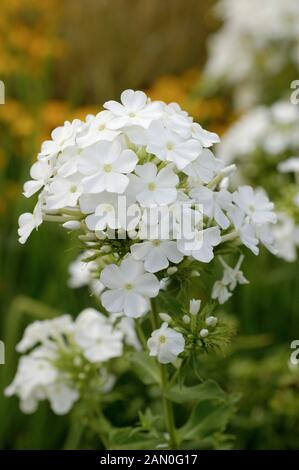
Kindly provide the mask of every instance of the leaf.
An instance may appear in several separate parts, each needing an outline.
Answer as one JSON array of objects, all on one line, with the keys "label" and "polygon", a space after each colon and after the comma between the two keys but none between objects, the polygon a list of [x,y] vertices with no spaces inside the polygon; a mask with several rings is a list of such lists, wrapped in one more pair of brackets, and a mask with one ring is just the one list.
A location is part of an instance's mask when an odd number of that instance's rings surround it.
[{"label": "leaf", "polygon": [[195,401],[199,402],[207,400],[215,400],[224,402],[228,396],[226,394],[214,380],[208,380],[201,384],[194,386],[189,387],[177,385],[175,385],[168,390],[165,395],[170,400],[176,403],[182,403],[186,402]]},{"label": "leaf", "polygon": [[146,450],[155,449],[160,446],[162,441],[163,441],[163,437],[159,435],[153,435],[153,433],[144,432],[132,427],[128,427],[124,428],[115,428],[110,432],[109,437],[109,450]]},{"label": "leaf", "polygon": [[235,409],[234,399],[231,399],[224,403],[212,401],[203,401],[196,406],[186,424],[178,430],[182,440],[188,441],[189,440],[196,440],[196,442],[206,439],[217,433],[224,433],[225,430],[230,419],[234,415]]},{"label": "leaf", "polygon": [[160,385],[161,383],[160,371],[155,360],[146,353],[144,352],[132,352],[129,357],[131,362],[133,366],[133,369],[136,373],[142,382],[147,385],[154,383]]}]

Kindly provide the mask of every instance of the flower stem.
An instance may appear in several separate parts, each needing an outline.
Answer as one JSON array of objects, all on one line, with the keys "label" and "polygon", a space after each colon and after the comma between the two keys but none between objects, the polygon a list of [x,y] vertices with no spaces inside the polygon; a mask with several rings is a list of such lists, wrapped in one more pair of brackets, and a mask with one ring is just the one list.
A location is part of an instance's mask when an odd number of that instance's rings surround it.
[{"label": "flower stem", "polygon": [[[173,451],[178,448],[176,432],[175,426],[174,413],[172,402],[166,397],[166,392],[169,386],[168,376],[167,371],[167,366],[159,363],[160,372],[161,376],[161,390],[163,402],[164,417],[167,430],[169,437],[169,441],[170,447]],[[158,318],[156,306],[155,301],[152,299],[151,303],[152,307],[152,323],[154,328],[158,328]]]}]

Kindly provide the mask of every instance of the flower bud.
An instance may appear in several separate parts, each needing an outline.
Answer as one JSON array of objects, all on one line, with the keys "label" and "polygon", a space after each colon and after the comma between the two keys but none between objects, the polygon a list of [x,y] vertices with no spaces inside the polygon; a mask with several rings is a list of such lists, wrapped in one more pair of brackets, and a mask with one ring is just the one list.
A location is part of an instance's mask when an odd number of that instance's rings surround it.
[{"label": "flower bud", "polygon": [[191,299],[190,302],[189,311],[191,315],[197,315],[200,309],[201,301],[200,299]]},{"label": "flower bud", "polygon": [[102,253],[106,253],[106,254],[111,252],[111,246],[107,245],[103,245],[105,246],[102,246],[100,250]]},{"label": "flower bud", "polygon": [[205,321],[206,325],[212,327],[216,326],[216,325],[218,321],[218,319],[214,316],[211,316],[207,317]]},{"label": "flower bud", "polygon": [[68,221],[63,224],[62,223],[62,227],[66,229],[67,230],[71,230],[71,231],[80,229],[81,225],[82,224],[78,221]]},{"label": "flower bud", "polygon": [[202,338],[206,337],[209,333],[208,329],[207,329],[204,328],[200,330],[199,334]]},{"label": "flower bud", "polygon": [[168,323],[170,323],[172,319],[171,318],[167,313],[159,313],[159,316],[162,321]]},{"label": "flower bud", "polygon": [[172,275],[175,274],[178,270],[178,268],[174,266],[173,267],[169,267],[166,272],[167,272],[168,275]]},{"label": "flower bud", "polygon": [[191,277],[200,277],[200,273],[198,271],[194,270],[192,270],[191,273]]},{"label": "flower bud", "polygon": [[184,315],[182,319],[185,324],[189,324],[191,320],[189,316],[188,315]]}]

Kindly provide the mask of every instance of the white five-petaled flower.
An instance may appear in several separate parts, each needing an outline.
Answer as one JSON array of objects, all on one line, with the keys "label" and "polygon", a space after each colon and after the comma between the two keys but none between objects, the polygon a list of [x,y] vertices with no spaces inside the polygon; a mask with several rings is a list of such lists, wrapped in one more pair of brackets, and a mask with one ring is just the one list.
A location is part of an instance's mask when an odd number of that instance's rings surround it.
[{"label": "white five-petaled flower", "polygon": [[168,165],[159,171],[154,163],[148,163],[144,165],[138,165],[135,169],[135,174],[130,175],[130,185],[128,189],[129,192],[135,195],[137,201],[144,207],[151,207],[159,205],[165,205],[174,202],[177,196],[177,192],[176,187],[179,182],[178,176],[174,173],[172,165]]},{"label": "white five-petaled flower", "polygon": [[33,230],[38,228],[41,224],[43,219],[42,218],[42,214],[41,201],[39,200],[35,207],[32,213],[24,213],[19,217],[18,222],[19,227],[18,229],[19,241],[22,245],[25,243]]},{"label": "white five-petaled flower", "polygon": [[196,159],[183,168],[183,173],[189,176],[190,181],[195,183],[202,182],[206,184],[210,182],[221,168],[223,164],[220,160],[216,159],[213,154],[209,149],[203,149]]},{"label": "white five-petaled flower", "polygon": [[181,170],[198,157],[202,150],[202,146],[199,141],[191,138],[186,140],[171,130],[164,127],[161,122],[153,122],[153,123],[148,130],[147,135],[147,144],[146,148],[147,152],[151,153],[157,156],[160,160],[164,160],[172,162],[176,165],[177,168]]},{"label": "white five-petaled flower", "polygon": [[121,144],[117,141],[112,142],[104,141],[100,141],[95,144],[83,150],[81,156],[79,167],[79,171],[85,176],[82,182],[84,190],[88,193],[99,193],[105,191],[112,192],[120,194],[124,192],[129,182],[127,174],[133,171],[137,162],[137,155],[131,150],[122,148]]},{"label": "white five-petaled flower", "polygon": [[46,201],[46,205],[47,209],[51,211],[68,207],[76,207],[78,200],[81,195],[83,190],[82,187],[80,175],[76,174],[67,178],[57,177],[49,186],[49,195]]},{"label": "white five-petaled flower", "polygon": [[261,225],[267,223],[276,223],[276,215],[273,210],[275,205],[271,202],[270,202],[264,190],[260,189],[255,190],[249,186],[241,186],[238,190],[233,193],[233,201],[242,211],[237,222],[237,225],[241,225],[243,221],[244,217],[246,217],[249,223],[256,225]]},{"label": "white five-petaled flower", "polygon": [[148,340],[147,344],[150,351],[150,356],[155,356],[160,363],[165,364],[174,362],[179,354],[183,352],[185,345],[185,341],[183,335],[171,328],[170,329],[165,321],[159,329],[153,331],[151,336]]},{"label": "white five-petaled flower", "polygon": [[211,219],[214,219],[217,223],[222,229],[226,229],[230,226],[230,221],[224,211],[228,211],[232,206],[232,195],[226,189],[222,189],[219,191],[213,191],[207,187],[202,186],[191,190],[190,194],[198,203],[202,204],[203,212],[206,215]]},{"label": "white five-petaled flower", "polygon": [[224,281],[223,279],[219,280],[214,283],[211,295],[212,300],[213,299],[217,299],[221,305],[222,304],[225,303],[232,295],[232,294],[228,289],[227,285]]},{"label": "white five-petaled flower", "polygon": [[30,197],[38,191],[45,185],[46,185],[53,172],[53,168],[50,162],[46,161],[36,161],[32,166],[30,171],[30,175],[32,179],[24,183],[24,191],[23,193],[27,198]]},{"label": "white five-petaled flower", "polygon": [[211,227],[203,230],[196,230],[187,238],[182,238],[177,241],[177,245],[179,250],[184,254],[188,256],[191,256],[197,260],[206,263],[210,262],[214,258],[213,247],[218,245],[221,242],[220,231],[218,227]]},{"label": "white five-petaled flower", "polygon": [[160,102],[150,102],[144,92],[140,91],[135,91],[128,89],[121,93],[121,103],[114,101],[109,101],[103,104],[105,108],[111,111],[114,117],[109,123],[109,127],[116,130],[124,128],[127,126],[140,126],[143,128],[147,129],[153,120],[162,116],[162,110]]},{"label": "white five-petaled flower", "polygon": [[123,335],[120,330],[114,328],[112,324],[105,316],[94,309],[89,308],[82,311],[76,320],[74,330],[74,340],[82,349],[86,358],[92,362],[104,362],[112,358],[118,357],[122,355],[123,347]]},{"label": "white five-petaled flower", "polygon": [[145,241],[141,243],[137,243],[131,246],[131,252],[134,259],[144,261],[144,267],[146,271],[153,273],[157,272],[163,269],[165,269],[169,266],[169,262],[176,263],[176,264],[181,262],[183,258],[183,254],[178,250],[177,245],[175,241],[167,240],[159,240],[155,240]]},{"label": "white five-petaled flower", "polygon": [[149,299],[157,296],[161,285],[155,275],[149,273],[145,273],[143,263],[135,260],[129,256],[122,261],[120,266],[113,264],[106,266],[102,272],[100,279],[104,286],[108,288],[101,296],[102,303],[106,310],[112,313],[121,312],[130,317],[138,318],[146,313],[149,309]]}]

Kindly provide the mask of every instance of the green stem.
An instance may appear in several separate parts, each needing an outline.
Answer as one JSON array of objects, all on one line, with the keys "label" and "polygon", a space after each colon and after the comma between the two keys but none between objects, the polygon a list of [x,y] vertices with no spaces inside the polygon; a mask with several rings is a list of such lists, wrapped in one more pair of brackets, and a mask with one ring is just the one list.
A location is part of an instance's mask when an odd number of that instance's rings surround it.
[{"label": "green stem", "polygon": [[[170,449],[174,450],[178,448],[176,432],[174,416],[174,412],[172,403],[166,396],[166,392],[169,386],[168,376],[167,371],[167,366],[160,363],[158,363],[159,365],[161,377],[161,388],[163,403],[164,417],[167,430],[169,437]],[[156,304],[153,299],[151,303],[152,307],[151,315],[152,323],[154,329],[158,328],[158,317],[157,313]]]}]

